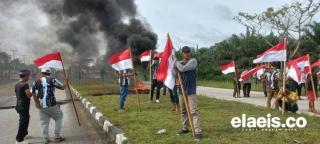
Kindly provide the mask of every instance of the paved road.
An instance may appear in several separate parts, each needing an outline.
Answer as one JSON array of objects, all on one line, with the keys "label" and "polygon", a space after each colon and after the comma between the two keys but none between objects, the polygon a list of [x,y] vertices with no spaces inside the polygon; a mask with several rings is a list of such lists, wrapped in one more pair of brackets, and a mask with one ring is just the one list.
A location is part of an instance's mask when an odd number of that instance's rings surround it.
[{"label": "paved road", "polygon": [[[232,93],[233,95],[233,90],[229,89],[216,88],[199,86],[197,88],[197,94],[207,96],[207,97],[220,99],[227,100],[236,101],[240,102],[254,104],[252,105],[262,106],[266,107],[266,103],[267,99],[266,98],[262,92],[251,92],[251,97],[249,98],[233,98]],[[303,97],[303,100],[299,100],[298,103],[299,109],[298,113],[305,113],[309,115],[315,115],[309,112],[308,111],[308,101],[306,97]]]},{"label": "paved road", "polygon": [[[63,134],[66,138],[66,141],[61,144],[100,144],[111,143],[104,132],[102,131],[92,119],[88,118],[88,113],[76,102],[79,109],[80,119],[82,123],[82,127],[79,127],[75,116],[73,108],[72,103],[68,102],[60,105],[64,115],[64,130]],[[12,91],[13,84],[9,84],[4,86],[0,86],[0,107],[6,109],[0,109],[0,116],[1,114],[0,123],[0,144],[15,144],[15,136],[17,131],[18,119],[18,115],[14,109],[9,107],[15,105],[16,99],[10,91]],[[30,115],[31,115],[29,130],[29,137],[27,137],[27,141],[34,143],[42,143],[38,113],[37,109],[34,106],[33,100],[31,103]],[[69,99],[64,91],[56,90],[57,101],[61,101]],[[50,135],[53,136],[54,125],[54,121],[51,119],[50,131]]]}]

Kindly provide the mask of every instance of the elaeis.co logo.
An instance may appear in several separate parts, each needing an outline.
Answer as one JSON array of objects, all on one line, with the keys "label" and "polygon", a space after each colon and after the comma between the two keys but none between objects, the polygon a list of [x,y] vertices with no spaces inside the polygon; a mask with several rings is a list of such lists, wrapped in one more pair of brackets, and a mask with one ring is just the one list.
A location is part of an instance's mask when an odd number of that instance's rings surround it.
[{"label": "elaeis.co logo", "polygon": [[303,117],[296,117],[298,118],[292,117],[288,117],[282,121],[280,117],[272,117],[271,114],[267,114],[266,117],[249,117],[245,114],[242,114],[241,117],[233,117],[230,122],[232,127],[237,128],[241,128],[243,132],[244,131],[295,131],[298,129],[305,128],[307,125],[307,120]]}]

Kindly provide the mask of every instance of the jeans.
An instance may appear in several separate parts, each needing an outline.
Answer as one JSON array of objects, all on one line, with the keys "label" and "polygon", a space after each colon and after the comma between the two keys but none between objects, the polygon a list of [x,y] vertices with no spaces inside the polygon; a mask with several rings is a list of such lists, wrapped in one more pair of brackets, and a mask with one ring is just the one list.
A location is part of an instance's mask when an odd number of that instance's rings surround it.
[{"label": "jeans", "polygon": [[18,132],[16,136],[16,140],[17,142],[21,142],[24,141],[25,136],[28,135],[28,129],[30,117],[29,110],[30,104],[27,104],[23,106],[18,106],[17,105],[16,110],[19,115],[19,125]]},{"label": "jeans", "polygon": [[120,86],[120,95],[119,108],[122,109],[124,108],[125,101],[128,93],[128,85],[123,85],[125,86]]},{"label": "jeans", "polygon": [[63,114],[61,110],[59,105],[56,105],[51,107],[45,108],[43,108],[39,109],[40,120],[42,135],[44,139],[49,139],[49,128],[50,120],[51,118],[55,120],[55,129],[54,133],[57,134],[61,134],[62,130],[63,118]]},{"label": "jeans", "polygon": [[176,84],[173,89],[174,90],[171,90],[169,89],[170,96],[171,102],[177,104],[178,105],[179,103],[179,99],[177,89],[178,91]]}]

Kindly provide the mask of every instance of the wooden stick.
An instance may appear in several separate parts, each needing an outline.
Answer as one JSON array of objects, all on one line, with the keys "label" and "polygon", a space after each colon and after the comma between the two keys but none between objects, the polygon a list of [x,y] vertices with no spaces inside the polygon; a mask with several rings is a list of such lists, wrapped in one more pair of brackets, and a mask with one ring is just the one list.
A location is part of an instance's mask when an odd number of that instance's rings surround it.
[{"label": "wooden stick", "polygon": [[[70,88],[69,81],[67,80],[67,86],[71,99],[73,106],[76,116],[79,126],[81,126],[80,119],[79,121],[78,111],[75,105],[74,99]],[[64,61],[63,63],[62,55],[61,57],[62,65],[65,79],[67,79],[67,76],[64,66]]]},{"label": "wooden stick", "polygon": [[150,69],[149,67],[149,72],[150,78],[149,76],[150,82],[150,93],[151,95],[152,83],[152,50],[150,50],[150,59],[149,63]]},{"label": "wooden stick", "polygon": [[182,94],[183,99],[187,113],[189,121],[190,127],[191,125],[192,133],[193,137],[195,137],[195,131],[193,122],[193,118],[191,113],[190,111],[190,107],[187,96],[185,92],[183,84],[181,78],[180,72],[177,70],[178,79]]},{"label": "wooden stick", "polygon": [[309,64],[309,68],[311,81],[313,91],[315,99],[314,109],[315,107],[316,109],[317,100],[316,91],[315,90],[315,86],[313,78],[312,70],[310,61],[310,57],[308,53],[307,55]]},{"label": "wooden stick", "polygon": [[[285,90],[286,76],[286,61],[284,61],[283,64],[283,91],[285,94]],[[283,95],[282,102],[282,116],[284,114],[285,104],[285,98]],[[288,40],[284,39],[284,44],[286,48],[287,42],[287,41]]]},{"label": "wooden stick", "polygon": [[[138,107],[138,111],[141,112],[141,106],[140,97],[138,93],[138,90],[136,89],[137,83],[136,82],[135,69],[133,63],[133,58],[131,61],[132,63],[132,65],[133,69],[132,67],[133,73],[134,87],[136,95],[137,95]],[[131,47],[129,48],[130,50],[130,54],[132,59],[132,54]]]}]

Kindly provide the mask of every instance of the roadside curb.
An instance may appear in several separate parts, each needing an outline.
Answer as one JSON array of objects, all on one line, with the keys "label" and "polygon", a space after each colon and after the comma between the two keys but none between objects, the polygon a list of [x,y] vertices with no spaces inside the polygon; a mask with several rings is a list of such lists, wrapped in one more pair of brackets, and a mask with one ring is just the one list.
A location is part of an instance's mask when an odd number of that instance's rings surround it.
[{"label": "roadside curb", "polygon": [[71,90],[73,94],[77,96],[77,98],[79,98],[82,104],[85,108],[91,115],[106,133],[108,133],[116,144],[127,144],[129,143],[128,138],[127,138],[125,133],[120,129],[112,124],[100,111],[85,98],[84,99],[81,95],[77,90],[72,87],[71,86]]}]

